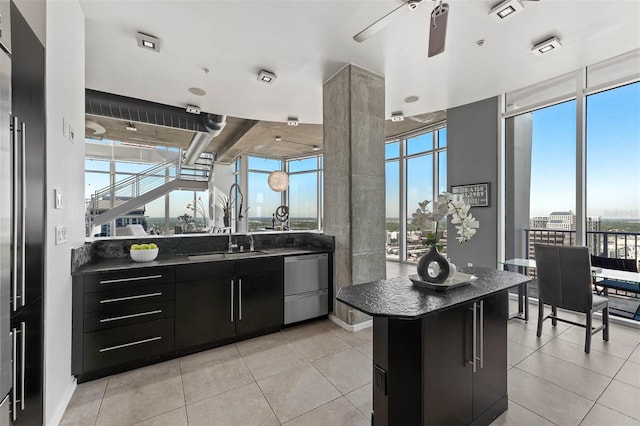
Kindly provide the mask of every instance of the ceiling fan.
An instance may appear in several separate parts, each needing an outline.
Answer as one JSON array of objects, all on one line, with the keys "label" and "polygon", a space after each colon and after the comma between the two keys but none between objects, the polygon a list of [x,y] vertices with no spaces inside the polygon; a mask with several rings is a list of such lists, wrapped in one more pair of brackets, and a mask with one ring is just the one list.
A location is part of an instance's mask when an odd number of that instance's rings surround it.
[{"label": "ceiling fan", "polygon": [[[430,17],[429,45],[428,50],[428,58],[437,55],[443,52],[445,48],[447,22],[449,10],[449,5],[441,0],[435,5]],[[416,10],[423,0],[402,0],[403,4],[399,6],[354,36],[353,39],[358,42],[362,42],[389,25],[403,15],[408,11]],[[439,0],[433,0],[434,3]]]}]

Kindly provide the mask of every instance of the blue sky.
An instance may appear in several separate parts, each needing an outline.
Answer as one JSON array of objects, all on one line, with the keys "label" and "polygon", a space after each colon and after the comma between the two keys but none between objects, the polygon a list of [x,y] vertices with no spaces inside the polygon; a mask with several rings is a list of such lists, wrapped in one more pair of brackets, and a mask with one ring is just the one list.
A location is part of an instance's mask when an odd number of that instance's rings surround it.
[{"label": "blue sky", "polygon": [[[587,215],[608,218],[640,218],[640,82],[589,96],[587,100]],[[575,100],[533,112],[533,137],[531,191],[531,216],[544,216],[555,210],[575,210],[575,131]]]}]

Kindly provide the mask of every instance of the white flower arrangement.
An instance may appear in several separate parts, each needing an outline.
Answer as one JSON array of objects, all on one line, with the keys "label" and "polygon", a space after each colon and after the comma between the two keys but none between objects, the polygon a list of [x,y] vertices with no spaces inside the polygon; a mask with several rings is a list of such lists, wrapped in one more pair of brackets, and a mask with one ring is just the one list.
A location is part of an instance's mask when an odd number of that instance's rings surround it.
[{"label": "white flower arrangement", "polygon": [[432,209],[427,209],[430,201],[426,200],[418,203],[419,207],[412,215],[414,223],[420,227],[435,222],[436,226],[435,232],[428,234],[426,241],[427,245],[436,245],[437,249],[443,246],[439,243],[438,226],[439,222],[449,215],[452,216],[452,223],[456,225],[458,236],[455,238],[463,245],[475,235],[476,231],[479,227],[479,222],[469,213],[470,207],[459,195],[454,195],[448,192],[445,192],[437,196],[437,201],[433,202]]}]

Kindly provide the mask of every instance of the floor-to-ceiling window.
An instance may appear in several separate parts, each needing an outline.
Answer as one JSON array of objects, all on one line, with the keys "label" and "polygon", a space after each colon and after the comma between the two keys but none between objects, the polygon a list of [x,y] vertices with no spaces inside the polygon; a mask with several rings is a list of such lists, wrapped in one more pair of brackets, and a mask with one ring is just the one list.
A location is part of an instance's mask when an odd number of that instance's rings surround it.
[{"label": "floor-to-ceiling window", "polygon": [[273,191],[268,185],[268,177],[271,172],[277,170],[282,170],[282,161],[275,159],[256,157],[250,156],[246,158],[248,162],[247,185],[247,191],[244,208],[249,209],[247,210],[248,224],[248,231],[255,231],[267,229],[272,229],[275,225],[279,227],[280,223],[275,223],[275,213],[277,208],[282,205],[284,201],[282,193]]},{"label": "floor-to-ceiling window", "polygon": [[400,157],[401,141],[393,141],[385,144],[385,204],[386,226],[386,247],[387,258],[396,260],[400,259],[400,192]]},{"label": "floor-to-ceiling window", "polygon": [[[426,235],[434,229],[420,229],[413,223],[412,215],[418,207],[418,203],[427,200],[432,201],[438,194],[446,191],[446,129],[441,124],[387,143],[385,152],[386,192],[387,258],[391,260],[408,261],[416,261],[428,248],[425,244]],[[442,240],[446,240],[446,228],[444,224],[438,227]]]},{"label": "floor-to-ceiling window", "polygon": [[638,259],[640,227],[640,196],[637,189],[640,184],[640,102],[640,49],[588,67],[506,94],[506,202],[507,219],[505,256],[510,257],[532,257],[535,242],[568,245],[587,245],[593,254]]},{"label": "floor-to-ceiling window", "polygon": [[607,257],[630,259],[639,259],[640,240],[640,81],[589,95],[586,99],[586,188],[587,243],[594,254]]},{"label": "floor-to-ceiling window", "polygon": [[316,230],[321,228],[322,176],[322,156],[314,156],[308,158],[294,159],[286,161],[286,168],[289,175],[289,186],[286,194],[288,198],[287,204],[289,208],[289,226],[291,230]]}]

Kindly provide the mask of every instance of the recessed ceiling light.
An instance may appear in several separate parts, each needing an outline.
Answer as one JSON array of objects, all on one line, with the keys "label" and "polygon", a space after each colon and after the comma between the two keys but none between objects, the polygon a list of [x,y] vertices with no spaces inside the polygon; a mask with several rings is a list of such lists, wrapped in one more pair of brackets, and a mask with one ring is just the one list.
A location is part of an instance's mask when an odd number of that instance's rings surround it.
[{"label": "recessed ceiling light", "polygon": [[392,113],[391,117],[391,121],[394,122],[399,122],[404,120],[404,116],[402,112],[400,111],[398,112],[396,112]]},{"label": "recessed ceiling light", "polygon": [[298,126],[299,123],[298,118],[294,117],[289,117],[287,123],[287,125],[292,126]]},{"label": "recessed ceiling light", "polygon": [[312,151],[319,151],[320,149],[320,147],[316,145],[315,144],[312,148]]},{"label": "recessed ceiling light", "polygon": [[420,97],[413,95],[405,98],[404,101],[406,103],[414,103],[418,101]]},{"label": "recessed ceiling light", "polygon": [[531,49],[533,53],[537,55],[541,55],[558,49],[563,46],[562,45],[557,37],[553,37],[535,45]]},{"label": "recessed ceiling light", "polygon": [[505,0],[494,7],[490,10],[489,15],[496,20],[500,21],[519,12],[524,9],[524,7],[520,0]]},{"label": "recessed ceiling light", "polygon": [[187,90],[194,95],[198,96],[202,96],[206,95],[206,91],[200,88],[196,87],[192,87]]},{"label": "recessed ceiling light", "polygon": [[265,70],[261,70],[258,75],[258,80],[269,84],[273,83],[273,82],[277,77],[274,73]]},{"label": "recessed ceiling light", "polygon": [[275,141],[278,142],[282,141],[282,140],[281,136],[275,136]]},{"label": "recessed ceiling light", "polygon": [[187,105],[186,108],[186,112],[193,114],[200,114],[201,110],[200,107],[192,105]]},{"label": "recessed ceiling light", "polygon": [[137,34],[137,40],[138,46],[144,48],[158,52],[159,50],[160,40],[153,36],[139,32]]},{"label": "recessed ceiling light", "polygon": [[137,128],[135,126],[132,122],[128,122],[130,123],[126,126],[126,130],[134,132],[137,132]]}]

